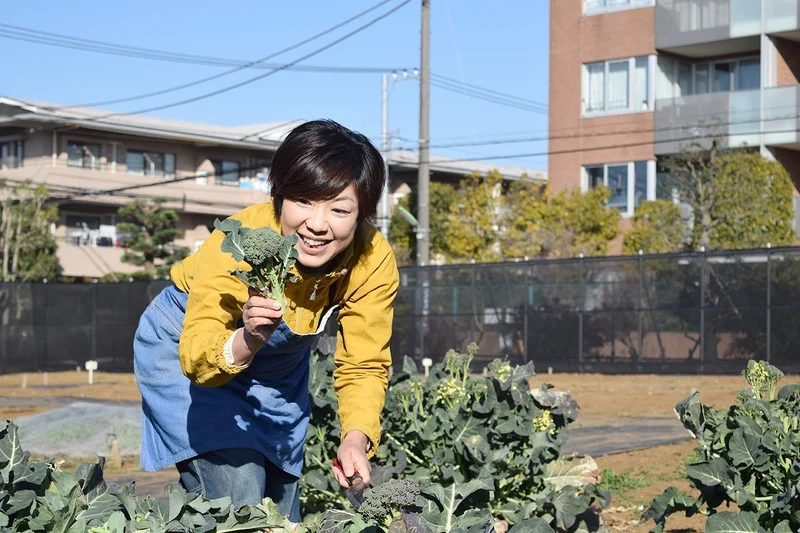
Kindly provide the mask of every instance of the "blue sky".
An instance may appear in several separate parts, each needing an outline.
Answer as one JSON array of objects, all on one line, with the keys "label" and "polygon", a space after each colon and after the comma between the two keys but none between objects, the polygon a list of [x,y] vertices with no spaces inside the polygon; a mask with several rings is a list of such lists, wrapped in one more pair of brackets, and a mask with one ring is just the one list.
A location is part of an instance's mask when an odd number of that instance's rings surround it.
[{"label": "blue sky", "polygon": [[[29,0],[5,11],[2,23],[113,43],[250,61],[302,40],[375,4],[379,0],[234,1],[140,0],[136,2],[105,2],[90,0],[76,3]],[[548,73],[548,0],[431,0],[431,72],[542,103],[547,103]],[[0,78],[0,94],[61,103],[78,104],[131,96],[169,87],[222,72],[225,68],[113,56],[0,38],[4,72]],[[235,125],[328,117],[378,140],[381,125],[380,74],[313,73],[284,71],[254,83],[199,102],[154,112],[157,116],[225,125]],[[431,87],[431,143],[447,143],[452,141],[546,135],[547,117],[543,114],[514,109]],[[346,41],[304,62],[309,65],[411,68],[419,66],[420,0],[413,0],[397,12]],[[389,127],[394,134],[411,140],[418,138],[418,82],[407,81],[390,86]],[[130,112],[176,101],[227,86],[266,71],[245,70],[199,86],[153,98],[105,107]],[[433,153],[463,158],[546,152],[546,141],[451,148],[432,148]],[[270,61],[290,62],[362,24],[401,2],[395,0],[343,29]],[[502,163],[546,170],[546,156],[498,159]],[[417,149],[414,142],[400,141],[397,146]]]}]

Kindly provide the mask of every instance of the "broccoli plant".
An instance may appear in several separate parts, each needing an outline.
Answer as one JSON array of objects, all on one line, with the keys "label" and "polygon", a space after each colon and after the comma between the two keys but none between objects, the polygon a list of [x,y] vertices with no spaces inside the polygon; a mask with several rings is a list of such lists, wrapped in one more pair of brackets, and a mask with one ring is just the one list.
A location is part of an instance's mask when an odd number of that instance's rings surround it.
[{"label": "broccoli plant", "polygon": [[[394,372],[387,392],[381,443],[373,460],[373,480],[378,486],[392,478],[418,479],[423,497],[431,491],[429,483],[442,488],[442,496],[483,479],[484,489],[474,491],[464,504],[488,508],[492,515],[512,525],[524,524],[526,520],[543,521],[548,527],[535,531],[604,531],[600,510],[609,504],[609,495],[597,489],[599,470],[595,461],[589,456],[564,457],[560,449],[568,440],[568,427],[578,416],[578,406],[568,393],[555,391],[547,384],[532,389],[530,382],[533,375],[532,365],[516,366],[500,360],[492,362],[485,377],[470,372],[478,347],[471,344],[465,352],[450,350],[441,362],[433,366],[428,377],[421,376],[412,360],[406,357],[401,371]],[[335,369],[331,360],[315,360],[310,383],[313,431],[309,430],[304,483],[314,491],[306,494],[333,504],[338,489],[328,474],[330,461],[336,452],[334,444],[340,430],[334,425],[336,400],[332,385],[332,370],[321,371],[314,368]],[[306,510],[319,509],[318,502],[310,498],[303,502]],[[434,511],[423,506],[422,517]],[[479,497],[486,500],[477,505]]]},{"label": "broccoli plant", "polygon": [[768,532],[783,533],[800,530],[800,438],[797,433],[800,422],[800,384],[785,385],[776,393],[777,385],[784,373],[766,362],[750,360],[743,374],[750,388],[740,391],[737,404],[725,409],[716,409],[701,403],[697,392],[682,400],[674,409],[679,419],[696,440],[695,460],[686,467],[686,476],[697,492],[696,496],[684,495],[672,486],[652,502],[644,517],[655,521],[654,533],[663,532],[669,515],[679,512],[690,516],[699,514],[707,516],[705,532],[735,531],[753,533]]},{"label": "broccoli plant", "polygon": [[251,268],[247,270],[237,269],[229,271],[251,287],[280,304],[281,311],[285,311],[286,305],[285,291],[286,281],[292,277],[291,269],[295,265],[298,255],[295,246],[298,240],[297,235],[283,236],[271,228],[265,227],[254,229],[243,227],[240,221],[229,218],[222,222],[215,220],[214,227],[226,235],[221,244],[222,251],[230,253],[236,261],[244,261]]}]

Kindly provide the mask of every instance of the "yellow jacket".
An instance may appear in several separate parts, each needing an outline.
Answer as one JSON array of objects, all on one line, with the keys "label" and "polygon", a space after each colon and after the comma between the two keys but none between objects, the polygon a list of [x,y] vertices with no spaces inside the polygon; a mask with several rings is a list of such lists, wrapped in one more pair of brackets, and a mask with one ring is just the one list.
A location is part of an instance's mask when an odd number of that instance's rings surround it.
[{"label": "yellow jacket", "polygon": [[[399,283],[399,275],[393,252],[382,234],[371,225],[364,224],[351,245],[341,253],[333,270],[324,276],[305,276],[297,269],[297,283],[287,282],[286,294],[288,302],[283,319],[292,332],[303,334],[315,332],[330,301],[339,304],[337,346],[334,358],[337,368],[334,373],[343,437],[349,430],[361,430],[371,440],[370,455],[374,453],[380,440],[381,413],[384,406],[391,357],[389,343],[392,331],[393,305]],[[236,330],[248,295],[247,285],[228,272],[236,268],[247,268],[245,263],[237,263],[230,254],[219,250],[224,234],[216,229],[198,251],[171,269],[171,279],[180,290],[188,294],[183,330],[179,345],[179,357],[184,374],[199,386],[220,386],[245,369],[227,365],[223,352],[224,345]],[[279,231],[272,204],[264,203],[249,207],[231,217],[250,228],[269,226]],[[330,287],[334,284],[334,294],[330,295]]]}]

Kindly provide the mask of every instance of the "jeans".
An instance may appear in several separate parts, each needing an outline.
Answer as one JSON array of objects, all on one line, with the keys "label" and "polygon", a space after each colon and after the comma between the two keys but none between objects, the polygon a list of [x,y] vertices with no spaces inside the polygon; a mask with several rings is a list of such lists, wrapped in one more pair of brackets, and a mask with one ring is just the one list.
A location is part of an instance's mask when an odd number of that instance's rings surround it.
[{"label": "jeans", "polygon": [[265,497],[271,498],[278,507],[282,515],[294,522],[301,522],[298,478],[284,472],[267,459],[263,454],[256,450],[244,448],[229,448],[205,453],[186,461],[177,462],[177,467],[180,474],[180,483],[187,492],[198,492],[210,500],[230,496],[235,509],[248,505],[259,505]]}]

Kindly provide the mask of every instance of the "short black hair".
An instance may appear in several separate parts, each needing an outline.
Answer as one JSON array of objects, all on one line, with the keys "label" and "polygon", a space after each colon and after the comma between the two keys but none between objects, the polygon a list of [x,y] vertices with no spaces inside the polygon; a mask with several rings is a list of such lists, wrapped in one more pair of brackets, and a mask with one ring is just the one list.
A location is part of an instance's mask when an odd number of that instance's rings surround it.
[{"label": "short black hair", "polygon": [[379,201],[385,185],[384,161],[380,153],[365,135],[351,130],[332,120],[322,119],[306,122],[292,129],[274,154],[270,170],[271,195],[275,209],[276,216],[280,216],[283,199],[329,200],[336,197],[349,185],[353,184],[357,197],[359,222],[375,220]]}]

